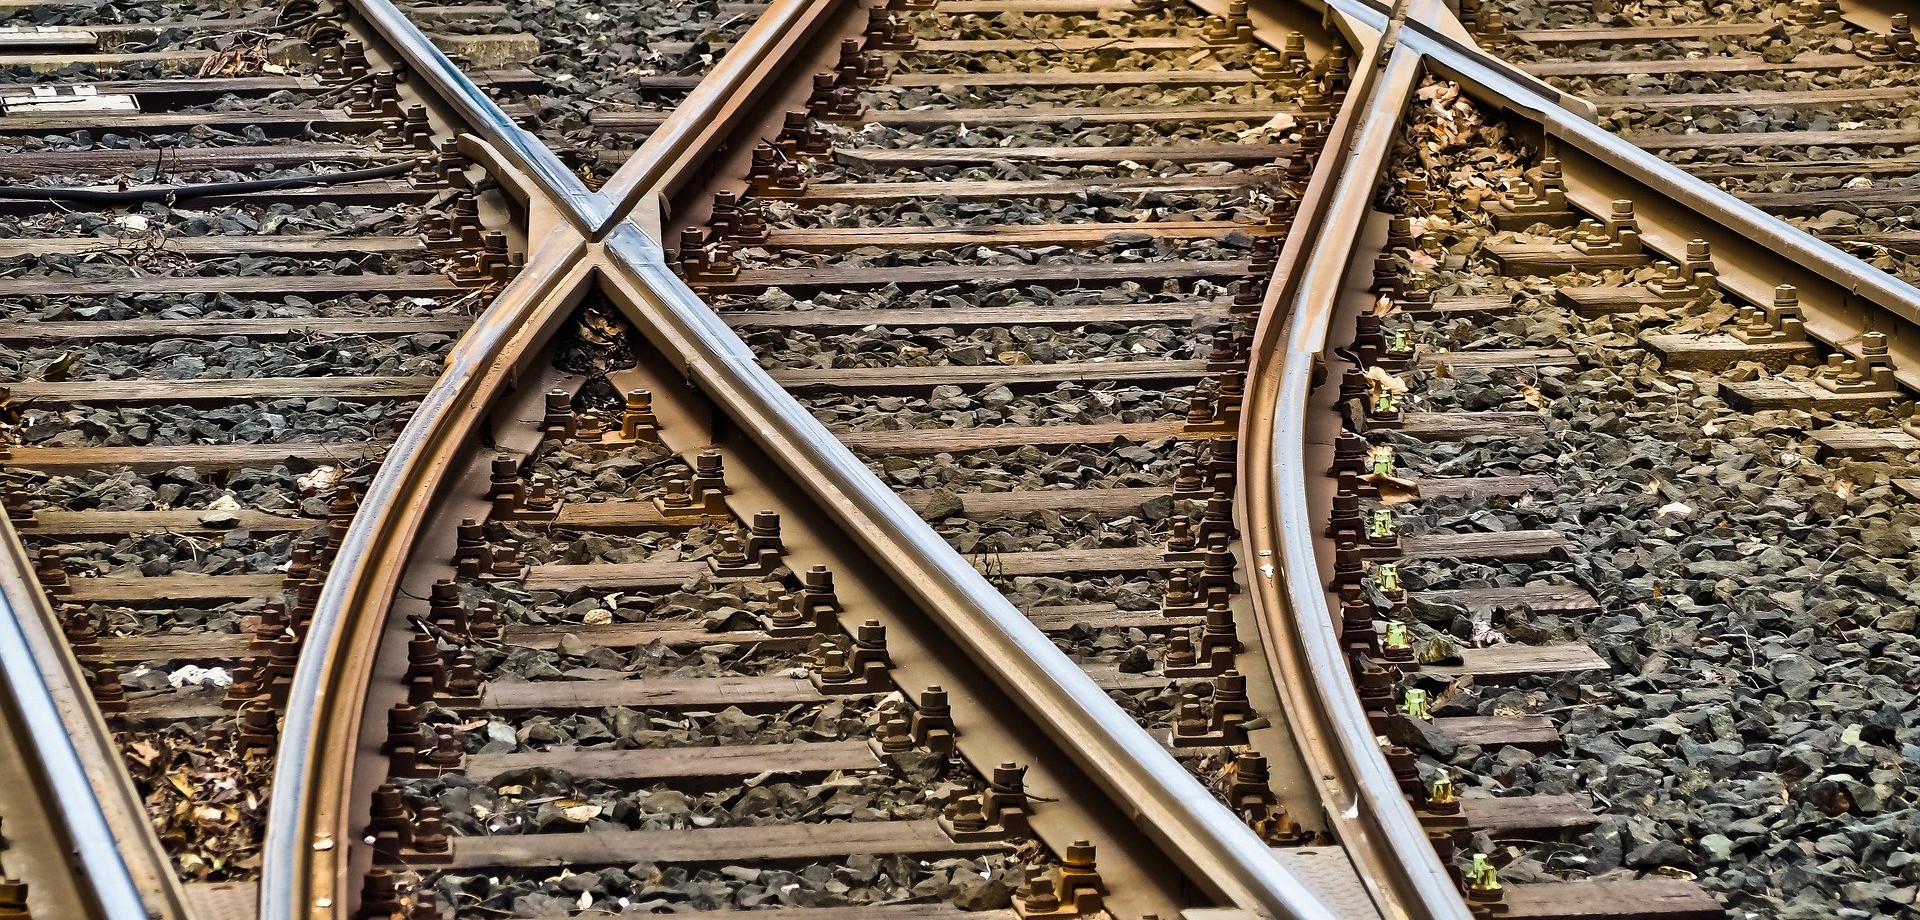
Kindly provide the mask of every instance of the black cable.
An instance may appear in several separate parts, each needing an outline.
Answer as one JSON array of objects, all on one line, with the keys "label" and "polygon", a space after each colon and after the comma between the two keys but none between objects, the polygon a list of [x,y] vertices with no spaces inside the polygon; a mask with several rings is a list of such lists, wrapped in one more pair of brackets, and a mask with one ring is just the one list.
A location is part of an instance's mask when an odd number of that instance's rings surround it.
[{"label": "black cable", "polygon": [[333,173],[267,179],[204,183],[195,185],[165,186],[124,190],[111,190],[72,188],[36,188],[16,186],[0,186],[0,200],[54,201],[113,206],[180,200],[219,195],[232,195],[291,188],[345,184],[393,177],[410,173],[418,167],[416,162],[404,162]]}]

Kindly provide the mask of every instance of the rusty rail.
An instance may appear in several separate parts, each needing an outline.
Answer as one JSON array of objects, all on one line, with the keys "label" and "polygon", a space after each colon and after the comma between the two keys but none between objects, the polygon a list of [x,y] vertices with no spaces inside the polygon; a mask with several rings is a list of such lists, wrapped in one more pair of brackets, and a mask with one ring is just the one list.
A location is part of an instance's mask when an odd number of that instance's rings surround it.
[{"label": "rusty rail", "polygon": [[381,632],[427,510],[491,405],[488,395],[509,387],[519,371],[515,358],[530,351],[519,345],[537,336],[581,294],[590,277],[578,236],[557,228],[525,269],[463,336],[441,376],[384,459],[345,538],[317,606],[289,696],[306,704],[288,708],[276,764],[260,888],[262,918],[332,918],[353,893],[343,852],[354,833],[349,804],[365,695]]},{"label": "rusty rail", "polygon": [[[935,616],[951,638],[973,660],[995,663],[995,682],[1051,732],[1053,738],[1154,839],[1215,894],[1258,915],[1279,918],[1334,917],[1304,882],[1273,860],[1269,846],[1218,801],[983,576],[754,362],[752,353],[663,262],[617,258],[608,267],[624,276],[622,287],[636,295],[649,335],[666,341],[704,393],[736,417],[756,420],[745,431],[801,484],[909,595]],[[610,252],[638,244],[639,230],[629,225],[609,239]]]},{"label": "rusty rail", "polygon": [[603,186],[602,194],[613,202],[607,219],[592,231],[591,238],[598,242],[614,232],[622,221],[633,219],[648,199],[680,186],[717,141],[749,115],[749,104],[768,88],[774,76],[830,18],[856,3],[852,0],[775,0],[710,72],[621,169]]},{"label": "rusty rail", "polygon": [[1297,745],[1318,781],[1327,818],[1383,916],[1397,920],[1465,920],[1469,912],[1384,760],[1354,687],[1325,593],[1316,530],[1307,499],[1307,445],[1331,442],[1309,406],[1316,363],[1327,348],[1329,327],[1375,189],[1421,69],[1420,54],[1398,41],[1405,12],[1364,9],[1345,16],[1351,30],[1372,29],[1371,42],[1356,34],[1354,43],[1363,47],[1348,103],[1339,114],[1286,244],[1255,335],[1241,435],[1241,469],[1271,474],[1245,476],[1238,507],[1250,556],[1255,560],[1250,589],[1276,683],[1281,690]]},{"label": "rusty rail", "polygon": [[[1320,763],[1328,810],[1351,857],[1360,865],[1387,917],[1465,917],[1457,892],[1423,842],[1423,833],[1372,740],[1338,645],[1335,622],[1324,592],[1313,515],[1308,501],[1309,453],[1331,446],[1313,433],[1313,367],[1328,347],[1329,320],[1343,288],[1364,216],[1413,84],[1423,68],[1462,82],[1470,93],[1538,122],[1568,166],[1572,200],[1591,211],[1614,197],[1636,197],[1650,219],[1643,237],[1650,248],[1678,257],[1692,236],[1677,219],[1661,220],[1660,208],[1717,225],[1716,255],[1726,289],[1759,304],[1781,279],[1801,283],[1809,332],[1837,347],[1847,347],[1869,328],[1889,333],[1904,384],[1920,388],[1920,329],[1915,328],[1919,291],[1615,137],[1588,119],[1588,107],[1461,40],[1467,33],[1443,4],[1415,2],[1397,24],[1380,84],[1367,92],[1365,120],[1348,149],[1371,154],[1317,170],[1300,218],[1289,239],[1281,271],[1302,239],[1330,242],[1308,258],[1297,277],[1277,279],[1255,346],[1256,366],[1249,375],[1242,469],[1273,471],[1272,477],[1250,476],[1243,487],[1248,539],[1259,575],[1254,594],[1303,752],[1345,758]],[[1377,29],[1386,24],[1391,11],[1372,0],[1329,0],[1332,11]],[[1332,203],[1321,202],[1333,175],[1341,175]]]},{"label": "rusty rail", "polygon": [[[431,501],[448,485],[447,472],[493,396],[512,384],[512,362],[534,351],[560,309],[584,286],[588,270],[604,272],[624,294],[645,304],[656,325],[647,332],[682,355],[702,389],[736,414],[758,422],[744,427],[773,456],[785,458],[797,480],[883,563],[902,587],[938,612],[950,633],[980,660],[1012,662],[1000,684],[1053,729],[1059,742],[1143,828],[1224,898],[1263,917],[1333,918],[1303,882],[1274,863],[1266,844],[1208,792],[993,587],[744,354],[742,344],[667,267],[659,247],[630,221],[616,225],[603,247],[588,247],[571,226],[554,230],[527,269],[461,342],[444,374],[386,458],[335,560],[293,688],[294,696],[311,704],[289,712],[274,786],[283,805],[270,816],[261,918],[334,920],[353,894],[347,886],[351,780],[368,678],[386,614]],[[622,195],[629,206],[659,191],[640,180],[676,178],[713,132],[701,128],[713,116],[689,101],[641,151]],[[749,33],[769,49],[748,50],[729,79],[745,80],[766,68],[775,50],[797,45],[772,28]],[[768,12],[795,29],[816,19],[801,15],[802,0],[787,0]],[[710,105],[732,105],[733,94],[714,91],[703,98]]]},{"label": "rusty rail", "polygon": [[424,81],[425,89],[451,108],[459,118],[519,171],[535,178],[557,211],[582,234],[606,221],[609,208],[604,196],[596,195],[539,140],[519,126],[428,38],[391,0],[348,0],[349,8],[404,61],[412,79]]},{"label": "rusty rail", "polygon": [[10,711],[9,719],[21,729],[22,759],[40,768],[33,794],[50,803],[64,823],[56,828],[78,881],[75,886],[89,920],[173,920],[187,917],[182,890],[169,859],[147,819],[144,801],[120,765],[120,756],[105,721],[94,706],[79,663],[61,637],[60,623],[35,575],[35,566],[12,523],[0,515],[0,705]]},{"label": "rusty rail", "polygon": [[[705,392],[734,413],[764,423],[745,427],[769,454],[786,459],[789,471],[975,654],[1016,661],[1003,684],[1029,706],[1060,714],[1056,735],[1155,834],[1238,905],[1272,916],[1330,915],[1270,859],[1264,846],[1156,746],[1146,751],[1140,730],[971,568],[950,560],[951,550],[771,380],[665,264],[660,248],[632,219],[648,200],[681,181],[738,115],[745,101],[840,3],[779,0],[599,196],[554,173],[554,162],[383,0],[355,0],[357,8],[473,122],[477,131],[567,222],[540,241],[526,270],[462,341],[443,376],[386,459],[344,544],[320,604],[293,692],[311,704],[289,712],[277,771],[262,890],[262,919],[332,918],[351,895],[341,851],[352,830],[346,807],[364,689],[382,624],[429,505],[448,485],[448,471],[495,395],[510,387],[523,361],[599,272],[657,324],[647,332],[682,357]],[[1466,911],[1385,766],[1347,676],[1320,579],[1306,496],[1307,415],[1313,360],[1326,349],[1329,315],[1344,280],[1353,241],[1413,81],[1426,65],[1498,94],[1539,121],[1562,142],[1756,241],[1907,321],[1920,321],[1920,293],[1622,143],[1563,107],[1560,97],[1459,40],[1459,26],[1436,0],[1399,12],[1366,0],[1329,0],[1351,30],[1383,32],[1367,58],[1301,210],[1256,341],[1241,468],[1274,473],[1248,477],[1240,507],[1255,564],[1255,592],[1296,737],[1323,779],[1321,800],[1384,916],[1458,920]],[[1305,252],[1308,240],[1337,243]]]}]

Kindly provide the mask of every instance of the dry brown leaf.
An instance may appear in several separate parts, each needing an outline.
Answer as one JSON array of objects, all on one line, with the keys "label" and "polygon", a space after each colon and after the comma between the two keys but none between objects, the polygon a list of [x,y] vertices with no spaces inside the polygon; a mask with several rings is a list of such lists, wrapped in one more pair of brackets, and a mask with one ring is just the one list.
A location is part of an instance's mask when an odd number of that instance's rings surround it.
[{"label": "dry brown leaf", "polygon": [[1405,394],[1408,390],[1407,384],[1398,377],[1378,366],[1372,366],[1367,368],[1365,375],[1369,383],[1369,387],[1373,394],[1377,395],[1383,392],[1390,393],[1397,396]]},{"label": "dry brown leaf", "polygon": [[138,740],[129,745],[127,752],[129,756],[142,766],[151,766],[161,755],[160,750],[147,740]]},{"label": "dry brown leaf", "polygon": [[1375,485],[1378,490],[1380,504],[1390,506],[1418,500],[1420,495],[1417,481],[1395,477],[1384,477],[1370,474],[1362,478]]}]

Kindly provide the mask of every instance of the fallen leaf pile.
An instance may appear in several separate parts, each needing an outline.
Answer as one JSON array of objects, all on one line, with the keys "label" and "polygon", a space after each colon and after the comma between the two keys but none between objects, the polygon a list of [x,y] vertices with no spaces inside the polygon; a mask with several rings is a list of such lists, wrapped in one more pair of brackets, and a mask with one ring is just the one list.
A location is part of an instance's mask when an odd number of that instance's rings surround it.
[{"label": "fallen leaf pile", "polygon": [[237,881],[257,878],[272,760],[265,751],[242,754],[228,733],[206,731],[204,726],[176,724],[162,729],[121,734],[120,745],[156,831],[167,850],[175,855],[178,873],[186,881]]}]

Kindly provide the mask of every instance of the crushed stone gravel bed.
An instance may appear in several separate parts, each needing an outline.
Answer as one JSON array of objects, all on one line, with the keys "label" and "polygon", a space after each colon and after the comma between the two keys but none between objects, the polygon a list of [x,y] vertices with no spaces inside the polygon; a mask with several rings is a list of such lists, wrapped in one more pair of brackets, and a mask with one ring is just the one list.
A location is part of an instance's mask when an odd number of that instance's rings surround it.
[{"label": "crushed stone gravel bed", "polygon": [[[1555,486],[1524,497],[1464,498],[1399,507],[1399,520],[1407,533],[1555,529],[1573,543],[1569,560],[1521,564],[1439,563],[1407,566],[1408,588],[1567,583],[1587,588],[1601,603],[1596,614],[1502,610],[1481,618],[1446,603],[1412,604],[1418,635],[1456,647],[1499,642],[1585,641],[1615,666],[1605,678],[1523,679],[1511,688],[1456,682],[1436,698],[1435,716],[1549,713],[1559,724],[1566,750],[1538,753],[1445,743],[1423,732],[1422,775],[1449,767],[1464,796],[1587,793],[1601,816],[1598,828],[1569,844],[1526,845],[1480,839],[1509,882],[1654,873],[1694,878],[1725,901],[1731,915],[1797,918],[1886,916],[1911,906],[1915,797],[1907,764],[1920,753],[1920,728],[1914,718],[1915,605],[1907,563],[1920,513],[1888,481],[1920,457],[1819,463],[1809,432],[1834,421],[1887,422],[1887,413],[1734,412],[1717,394],[1713,374],[1667,370],[1636,343],[1640,331],[1713,331],[1726,328],[1732,309],[1716,302],[1673,311],[1542,324],[1552,289],[1540,279],[1493,279],[1474,254],[1496,235],[1473,207],[1437,211],[1457,264],[1416,266],[1444,286],[1516,287],[1525,299],[1518,314],[1494,322],[1416,323],[1416,334],[1431,344],[1465,349],[1572,341],[1589,366],[1546,373],[1498,371],[1491,378],[1408,374],[1413,393],[1440,392],[1448,407],[1513,404],[1502,390],[1528,386],[1546,430],[1537,435],[1426,445],[1389,433],[1410,472],[1468,475],[1549,471]],[[1529,156],[1484,111],[1455,109],[1470,116],[1454,142],[1429,151],[1437,187],[1470,162],[1519,163]],[[1647,280],[1649,271],[1560,276],[1562,285]],[[1752,380],[1765,372],[1749,364],[1721,377]]]}]

